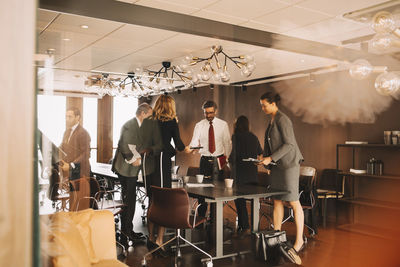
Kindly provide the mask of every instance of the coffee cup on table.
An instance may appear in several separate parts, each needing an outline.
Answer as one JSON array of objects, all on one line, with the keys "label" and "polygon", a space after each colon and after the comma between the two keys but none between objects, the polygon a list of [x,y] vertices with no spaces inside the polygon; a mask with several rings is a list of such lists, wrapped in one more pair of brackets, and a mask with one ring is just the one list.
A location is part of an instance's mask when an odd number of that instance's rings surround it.
[{"label": "coffee cup on table", "polygon": [[227,188],[232,188],[233,184],[233,179],[227,178],[225,179],[224,180],[226,189]]},{"label": "coffee cup on table", "polygon": [[197,183],[202,183],[203,181],[204,175],[200,174],[197,174],[196,177]]},{"label": "coffee cup on table", "polygon": [[183,177],[183,181],[186,185],[189,181],[190,176],[185,176]]}]

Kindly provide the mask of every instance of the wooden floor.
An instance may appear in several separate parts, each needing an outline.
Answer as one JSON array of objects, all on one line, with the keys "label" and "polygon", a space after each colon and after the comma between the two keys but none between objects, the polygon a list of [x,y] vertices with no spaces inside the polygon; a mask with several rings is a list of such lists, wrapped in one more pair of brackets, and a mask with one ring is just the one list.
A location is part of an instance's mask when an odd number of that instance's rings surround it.
[{"label": "wooden floor", "polygon": [[[334,224],[328,224],[327,228],[319,228],[319,234],[313,238],[309,238],[305,249],[300,254],[303,262],[302,266],[321,266],[325,267],[336,266],[355,266],[400,267],[400,247],[396,241],[379,238],[338,229]],[[234,214],[229,208],[225,207],[224,212],[225,223],[227,226],[224,232],[224,240],[231,240],[231,244],[224,245],[224,250],[233,252],[236,251],[247,250],[251,248],[251,238],[249,237],[242,239],[232,237],[232,233],[229,226],[234,224]],[[254,259],[253,253],[232,258],[214,260],[214,266],[246,267],[269,266],[274,266]],[[187,247],[182,249],[183,258],[179,262],[179,266],[205,266],[200,259],[205,257],[192,248]],[[129,247],[128,257],[121,259],[130,266],[141,266],[141,261],[142,257],[147,251],[146,246]],[[152,257],[148,259],[147,266],[151,267],[166,266],[174,266],[174,257],[172,251],[170,256],[165,258],[158,256]],[[135,230],[147,234],[147,228],[142,225],[140,204],[138,206],[135,218]],[[289,241],[294,241],[294,237],[295,231],[293,222],[284,223],[284,228],[287,232]],[[278,266],[297,266],[282,259]],[[206,237],[206,232],[198,230],[193,236]],[[207,251],[212,251],[212,243],[200,246]],[[392,239],[400,239],[400,237],[396,237]]]}]

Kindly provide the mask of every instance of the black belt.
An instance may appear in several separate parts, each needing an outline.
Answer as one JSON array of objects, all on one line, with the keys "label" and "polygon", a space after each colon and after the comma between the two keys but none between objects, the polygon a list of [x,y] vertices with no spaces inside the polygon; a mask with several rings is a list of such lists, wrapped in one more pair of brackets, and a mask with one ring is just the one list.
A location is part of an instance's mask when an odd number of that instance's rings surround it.
[{"label": "black belt", "polygon": [[207,160],[209,160],[223,156],[223,154],[216,156],[200,156],[203,158]]}]

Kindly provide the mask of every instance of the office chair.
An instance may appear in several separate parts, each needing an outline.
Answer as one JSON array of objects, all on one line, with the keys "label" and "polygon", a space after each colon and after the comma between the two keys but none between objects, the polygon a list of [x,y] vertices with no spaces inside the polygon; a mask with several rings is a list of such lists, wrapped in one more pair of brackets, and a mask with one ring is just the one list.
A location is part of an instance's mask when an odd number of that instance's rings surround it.
[{"label": "office chair", "polygon": [[323,221],[323,227],[326,227],[327,207],[327,199],[339,199],[344,197],[345,180],[345,176],[340,176],[337,169],[324,169],[318,182],[317,191],[316,189],[318,199],[322,199],[322,205],[321,205]]},{"label": "office chair", "polygon": [[195,176],[195,175],[200,173],[200,171],[199,167],[197,167],[189,166],[187,170],[187,171],[186,175],[191,176]]},{"label": "office chair", "polygon": [[[316,186],[316,169],[312,167],[304,166],[300,166],[299,188],[300,192],[299,193],[299,197],[300,201],[303,211],[307,211],[310,212],[311,216],[315,216],[314,210],[316,204],[314,191]],[[312,224],[310,225],[305,222],[304,225],[309,229],[309,233],[312,238],[317,233],[315,220],[311,220]],[[282,225],[289,220],[294,218],[294,214],[293,210],[288,202],[284,202],[284,207],[288,208],[290,214],[282,221]],[[265,204],[273,206],[273,201],[269,199],[269,200],[264,201]],[[268,217],[268,219],[272,221],[272,219],[267,215],[263,215]],[[271,225],[273,229],[273,225],[271,224]]]},{"label": "office chair", "polygon": [[175,266],[177,266],[177,259],[181,257],[181,254],[179,246],[179,241],[182,240],[198,250],[211,259],[207,263],[207,267],[213,267],[212,256],[185,239],[181,235],[181,229],[192,229],[204,222],[207,219],[197,216],[197,208],[193,217],[190,212],[189,197],[184,188],[162,188],[154,186],[151,186],[152,194],[152,201],[148,211],[148,219],[158,225],[168,228],[176,229],[176,236],[155,249],[152,250],[143,256],[142,263],[142,267],[147,265],[146,257],[171,242],[175,240],[177,241],[175,262]]}]

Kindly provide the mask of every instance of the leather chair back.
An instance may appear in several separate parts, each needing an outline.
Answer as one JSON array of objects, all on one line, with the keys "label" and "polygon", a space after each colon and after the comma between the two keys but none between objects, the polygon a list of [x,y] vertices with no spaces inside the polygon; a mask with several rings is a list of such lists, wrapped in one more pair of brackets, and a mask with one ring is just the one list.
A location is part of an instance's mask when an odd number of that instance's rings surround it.
[{"label": "leather chair back", "polygon": [[149,208],[148,215],[148,219],[158,225],[170,228],[177,229],[191,228],[192,227],[189,221],[189,208],[190,210],[189,202],[189,198],[187,193],[185,189],[181,188],[162,188],[154,186],[151,186],[152,195],[152,199],[151,204]]}]

